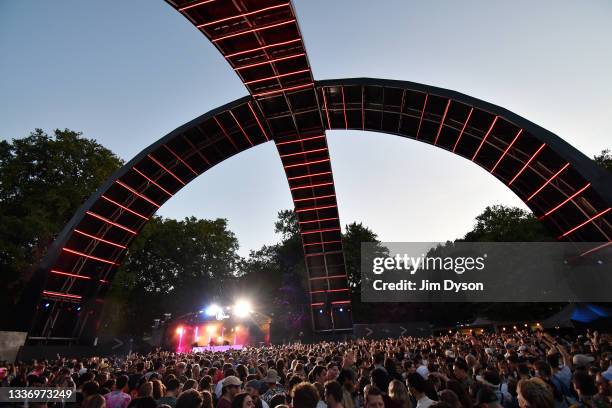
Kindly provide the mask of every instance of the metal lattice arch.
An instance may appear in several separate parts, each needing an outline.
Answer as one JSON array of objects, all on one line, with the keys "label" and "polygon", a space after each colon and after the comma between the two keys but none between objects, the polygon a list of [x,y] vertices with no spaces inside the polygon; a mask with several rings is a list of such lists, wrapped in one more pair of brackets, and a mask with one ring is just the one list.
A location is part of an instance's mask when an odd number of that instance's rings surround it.
[{"label": "metal lattice arch", "polygon": [[[50,341],[91,343],[97,332],[101,310],[111,282],[133,239],[162,205],[187,184],[223,160],[261,143],[275,142],[284,168],[298,218],[308,275],[313,330],[317,332],[352,330],[352,318],[331,162],[325,133],[326,129],[353,129],[389,133],[437,146],[472,161],[510,188],[560,241],[597,242],[588,253],[612,244],[612,176],[595,165],[593,161],[552,133],[503,108],[457,92],[410,82],[364,78],[314,81],[292,5],[274,0],[208,1],[168,1],[217,47],[251,94],[194,119],[153,143],[116,172],[84,203],[52,244],[22,300],[21,322],[34,322],[29,329],[29,342]],[[330,313],[315,313],[325,307]]]}]

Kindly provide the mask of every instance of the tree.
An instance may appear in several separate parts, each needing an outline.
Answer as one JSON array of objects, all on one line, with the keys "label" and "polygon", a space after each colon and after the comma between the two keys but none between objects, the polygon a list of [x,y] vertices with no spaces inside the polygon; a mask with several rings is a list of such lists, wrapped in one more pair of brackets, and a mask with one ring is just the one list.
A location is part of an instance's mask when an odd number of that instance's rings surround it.
[{"label": "tree", "polygon": [[464,236],[462,241],[475,242],[540,242],[553,241],[554,239],[550,234],[532,213],[526,211],[516,207],[509,207],[501,205],[495,205],[491,206],[487,206],[483,212],[476,217],[476,222],[473,229]]},{"label": "tree", "polygon": [[24,285],[30,278],[36,266],[41,260],[50,244],[79,207],[122,163],[117,156],[94,140],[82,137],[82,133],[69,130],[55,130],[53,136],[49,136],[42,129],[37,129],[26,138],[0,142],[0,226],[0,289],[0,309],[16,302]]},{"label": "tree", "polygon": [[593,159],[599,165],[610,172],[612,172],[612,151],[609,149],[603,149],[599,155],[595,155]]},{"label": "tree", "polygon": [[[361,291],[361,259],[362,255],[361,251],[362,243],[375,243],[379,244],[378,236],[372,230],[360,223],[354,222],[345,226],[345,231],[342,237],[345,262],[349,287],[351,291],[351,297],[355,300],[359,299]],[[375,256],[387,256],[388,250],[380,245],[376,245],[377,250]]]}]

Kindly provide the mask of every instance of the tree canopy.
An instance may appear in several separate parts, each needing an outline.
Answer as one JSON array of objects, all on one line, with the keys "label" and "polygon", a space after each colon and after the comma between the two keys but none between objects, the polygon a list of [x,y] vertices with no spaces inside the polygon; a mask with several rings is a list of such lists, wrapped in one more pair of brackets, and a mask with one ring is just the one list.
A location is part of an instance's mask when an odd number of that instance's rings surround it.
[{"label": "tree canopy", "polygon": [[35,267],[41,260],[50,244],[79,207],[122,163],[117,156],[94,140],[84,138],[81,133],[66,129],[62,130],[56,129],[51,137],[41,129],[37,129],[26,138],[0,141],[0,226],[0,292],[0,297],[6,305],[14,303],[23,285],[30,277]]}]

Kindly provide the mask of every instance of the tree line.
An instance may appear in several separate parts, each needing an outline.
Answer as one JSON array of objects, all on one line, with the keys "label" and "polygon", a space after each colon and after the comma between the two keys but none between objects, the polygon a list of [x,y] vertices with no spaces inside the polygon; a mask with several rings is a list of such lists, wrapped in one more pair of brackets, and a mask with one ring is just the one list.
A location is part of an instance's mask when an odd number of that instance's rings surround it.
[{"label": "tree line", "polygon": [[[250,295],[254,301],[274,314],[276,323],[290,331],[300,330],[309,323],[306,273],[296,214],[291,210],[279,211],[274,227],[280,242],[251,251],[247,257],[238,256],[239,241],[223,219],[208,220],[189,217],[182,220],[153,217],[134,241],[115,277],[106,303],[102,329],[113,333],[142,334],[150,328],[152,321],[168,312],[175,316],[202,308],[202,303],[214,299],[231,300],[233,296]],[[48,247],[77,209],[124,161],[96,141],[85,137],[78,131],[56,129],[51,136],[37,128],[27,138],[0,141],[0,287],[0,306],[2,310],[15,304],[22,289],[43,257]],[[355,319],[363,321],[389,321],[390,316],[401,316],[406,320],[453,321],[459,317],[472,315],[477,311],[503,316],[524,308],[533,311],[533,305],[458,305],[454,307],[418,304],[362,304],[360,300],[360,260],[361,242],[379,242],[376,233],[361,223],[354,222],[345,226],[342,238]],[[532,214],[518,208],[495,205],[487,207],[476,219],[473,229],[459,239],[467,241],[549,241],[553,239]],[[608,149],[593,159],[612,172],[612,154]]]}]

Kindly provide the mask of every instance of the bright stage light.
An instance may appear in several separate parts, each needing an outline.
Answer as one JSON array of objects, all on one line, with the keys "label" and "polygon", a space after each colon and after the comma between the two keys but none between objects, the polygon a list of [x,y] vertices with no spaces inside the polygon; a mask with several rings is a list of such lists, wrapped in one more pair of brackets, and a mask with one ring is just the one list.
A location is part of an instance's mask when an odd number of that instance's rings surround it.
[{"label": "bright stage light", "polygon": [[177,334],[182,335],[183,333],[183,327],[178,327],[176,331]]},{"label": "bright stage light", "polygon": [[221,310],[219,306],[215,304],[212,304],[206,308],[205,311],[206,315],[209,316],[216,316],[219,311]]},{"label": "bright stage light", "polygon": [[245,300],[238,300],[234,306],[233,307],[233,313],[235,317],[242,318],[247,317],[252,312],[251,303]]},{"label": "bright stage light", "polygon": [[216,327],[212,325],[208,325],[207,327],[206,325],[206,332],[209,334],[211,334],[215,332],[216,331]]}]

